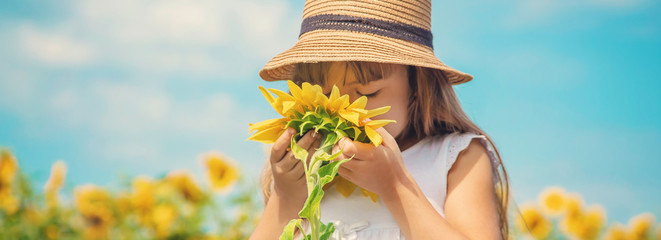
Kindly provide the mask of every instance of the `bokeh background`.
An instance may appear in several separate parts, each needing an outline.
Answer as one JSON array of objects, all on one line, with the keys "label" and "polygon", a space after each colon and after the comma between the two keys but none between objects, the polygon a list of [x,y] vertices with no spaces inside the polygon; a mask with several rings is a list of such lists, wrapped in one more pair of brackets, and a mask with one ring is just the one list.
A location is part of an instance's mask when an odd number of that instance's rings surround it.
[{"label": "bokeh background", "polygon": [[[244,178],[256,181],[264,159],[262,144],[248,141],[248,124],[277,116],[260,94],[256,86],[285,89],[283,82],[266,83],[256,74],[270,58],[292,46],[297,39],[304,1],[289,0],[161,0],[157,1],[137,0],[6,0],[0,2],[0,146],[6,146],[16,155],[23,171],[39,186],[45,184],[54,161],[63,160],[68,164],[66,187],[87,183],[111,187],[120,175],[159,175],[172,169],[185,169],[202,174],[199,154],[214,150],[221,151],[239,163]],[[473,81],[455,87],[464,109],[474,121],[494,139],[510,175],[514,200],[520,203],[535,199],[542,188],[555,185],[581,194],[587,203],[599,203],[608,210],[608,221],[624,221],[643,211],[661,216],[661,69],[661,2],[651,0],[551,0],[469,1],[433,1],[432,28],[436,55],[447,64],[475,76]]]}]

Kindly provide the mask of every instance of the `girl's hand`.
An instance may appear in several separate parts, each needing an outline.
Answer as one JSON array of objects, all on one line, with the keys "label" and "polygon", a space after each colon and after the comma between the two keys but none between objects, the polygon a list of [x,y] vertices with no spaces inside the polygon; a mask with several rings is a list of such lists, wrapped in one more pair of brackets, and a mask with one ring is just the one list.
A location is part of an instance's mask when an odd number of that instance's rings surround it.
[{"label": "girl's hand", "polygon": [[403,163],[400,150],[395,140],[385,129],[381,127],[375,130],[383,137],[383,143],[377,147],[370,143],[357,142],[345,137],[338,142],[333,148],[333,153],[339,152],[340,148],[344,150],[337,160],[342,160],[354,156],[352,160],[346,162],[341,165],[338,171],[339,175],[359,186],[380,196],[391,193],[397,183],[399,176],[404,176],[409,174]]},{"label": "girl's hand", "polygon": [[[271,149],[270,160],[274,181],[274,191],[286,204],[297,211],[302,208],[307,197],[307,186],[303,163],[294,157],[290,147],[291,139],[296,133],[293,128],[288,128],[276,141]],[[311,153],[320,145],[320,134],[313,135],[314,131],[309,131],[296,143]]]}]

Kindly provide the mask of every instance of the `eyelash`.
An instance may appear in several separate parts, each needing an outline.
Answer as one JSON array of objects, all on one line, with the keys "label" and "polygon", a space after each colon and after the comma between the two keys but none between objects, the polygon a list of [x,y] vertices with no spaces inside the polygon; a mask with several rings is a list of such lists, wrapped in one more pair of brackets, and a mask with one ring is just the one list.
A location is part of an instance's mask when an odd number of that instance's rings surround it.
[{"label": "eyelash", "polygon": [[362,96],[365,96],[369,98],[374,97],[381,91],[379,90],[378,90],[374,92],[369,94],[363,94],[358,91],[356,91],[356,93]]}]

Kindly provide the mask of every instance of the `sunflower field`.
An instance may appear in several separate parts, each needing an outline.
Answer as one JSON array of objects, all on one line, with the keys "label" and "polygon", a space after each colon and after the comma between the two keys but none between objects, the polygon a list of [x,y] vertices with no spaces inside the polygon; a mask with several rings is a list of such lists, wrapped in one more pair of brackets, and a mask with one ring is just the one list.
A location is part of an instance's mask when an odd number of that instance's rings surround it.
[{"label": "sunflower field", "polygon": [[[256,186],[249,186],[240,179],[239,170],[230,159],[218,152],[207,153],[204,158],[209,188],[199,185],[193,175],[185,171],[171,171],[158,178],[139,176],[123,180],[122,189],[112,191],[103,187],[89,184],[76,186],[70,194],[60,192],[66,177],[67,169],[65,162],[59,161],[52,166],[50,176],[42,191],[36,191],[29,178],[21,172],[17,158],[9,150],[4,149],[0,151],[0,239],[247,239],[257,223],[262,203]],[[238,191],[227,194],[233,188]]]},{"label": "sunflower field", "polygon": [[[240,171],[231,159],[218,152],[211,152],[204,155],[203,160],[207,175],[207,185],[201,185],[192,174],[181,170],[171,171],[159,177],[138,176],[121,180],[121,189],[112,190],[92,184],[75,186],[72,193],[61,192],[67,173],[66,163],[59,161],[52,165],[49,180],[37,191],[28,176],[21,172],[18,159],[8,150],[3,148],[0,152],[0,239],[227,239],[248,239],[259,219],[263,205],[257,186],[248,184],[241,177]],[[511,239],[540,239],[547,240],[564,239],[599,240],[661,240],[661,225],[657,223],[654,214],[642,213],[631,218],[628,223],[608,222],[605,209],[597,204],[586,205],[579,194],[568,192],[556,185],[542,190],[536,201],[526,202],[520,206],[514,206],[516,214],[510,216]]]},{"label": "sunflower field", "polygon": [[648,213],[642,213],[630,218],[627,224],[616,222],[608,223],[605,209],[598,204],[586,205],[581,196],[577,193],[568,192],[560,186],[551,186],[541,191],[536,201],[526,202],[518,208],[519,214],[509,220],[513,221],[512,234],[512,239],[529,239],[552,240],[558,239],[603,240],[661,240],[661,224],[657,224],[654,214]]}]

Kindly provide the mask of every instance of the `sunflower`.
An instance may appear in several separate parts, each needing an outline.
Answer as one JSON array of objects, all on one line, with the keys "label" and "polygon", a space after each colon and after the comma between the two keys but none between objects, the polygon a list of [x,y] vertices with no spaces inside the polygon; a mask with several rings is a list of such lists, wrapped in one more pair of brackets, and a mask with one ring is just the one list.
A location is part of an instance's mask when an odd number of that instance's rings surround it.
[{"label": "sunflower", "polygon": [[392,120],[378,120],[364,121],[370,118],[388,112],[391,106],[368,110],[364,109],[367,102],[367,97],[363,96],[351,103],[348,95],[340,96],[338,88],[334,85],[329,96],[325,96],[320,85],[312,85],[306,82],[300,87],[291,81],[287,81],[291,95],[277,89],[266,89],[260,86],[260,90],[271,106],[284,118],[272,119],[250,125],[249,130],[255,133],[247,139],[265,143],[274,143],[287,127],[294,127],[298,132],[299,137],[309,130],[321,131],[323,135],[331,135],[337,139],[347,136],[354,140],[365,142],[370,142],[378,147],[382,142],[382,137],[374,130],[396,121]]},{"label": "sunflower", "polygon": [[74,190],[75,202],[76,208],[83,218],[85,223],[86,228],[84,234],[87,239],[104,239],[108,237],[110,229],[115,220],[115,217],[112,210],[112,200],[110,194],[101,188],[94,185],[84,185],[78,187]]},{"label": "sunflower", "polygon": [[12,191],[12,184],[14,180],[16,174],[18,170],[18,165],[17,161],[10,151],[6,149],[0,149],[0,207],[3,211],[9,215],[12,215],[17,212],[20,206],[20,202],[18,198],[14,194]]},{"label": "sunflower", "polygon": [[200,203],[205,197],[204,193],[195,182],[192,177],[190,173],[181,171],[170,171],[165,178],[165,182],[170,185],[174,187],[184,199],[190,202],[196,203]]},{"label": "sunflower", "polygon": [[171,204],[162,203],[156,206],[153,211],[151,216],[154,229],[158,238],[164,238],[169,236],[171,232],[171,228],[178,215],[177,209]]},{"label": "sunflower", "polygon": [[[150,218],[149,216],[154,206],[155,202],[155,193],[156,185],[152,179],[148,177],[144,176],[138,176],[133,179],[132,186],[133,190],[129,197],[130,209],[134,210],[138,217],[138,220],[143,224],[149,224]],[[126,205],[119,205],[123,207]]]},{"label": "sunflower", "polygon": [[583,200],[581,196],[575,193],[570,193],[565,196],[564,203],[565,206],[564,209],[563,217],[560,223],[560,229],[564,232],[568,234],[572,234],[580,231],[581,222],[584,212],[584,204]]},{"label": "sunflower", "polygon": [[5,193],[1,195],[0,196],[0,207],[5,213],[9,215],[13,215],[18,211],[20,206],[20,202],[18,198],[14,194],[9,192],[10,193]]},{"label": "sunflower", "polygon": [[556,186],[546,188],[539,194],[538,199],[538,204],[542,207],[542,211],[546,214],[553,216],[561,215],[564,211],[565,197],[566,194],[564,188]]},{"label": "sunflower", "polygon": [[[320,149],[329,155],[332,147],[343,137],[348,137],[353,140],[372,144],[378,147],[383,141],[382,136],[375,130],[395,121],[391,120],[370,120],[370,118],[389,112],[390,106],[370,110],[366,110],[367,97],[363,96],[350,103],[349,95],[340,95],[338,86],[333,86],[329,96],[324,95],[321,86],[303,82],[300,87],[291,81],[287,81],[291,95],[277,89],[266,89],[260,85],[259,89],[270,104],[284,118],[271,119],[250,125],[249,129],[252,134],[248,139],[268,144],[274,143],[287,128],[291,127],[297,130],[296,138],[301,138],[307,131],[313,130],[321,133],[323,137]],[[343,196],[348,197],[356,188],[355,184],[342,179],[338,179],[336,188]],[[376,202],[378,196],[360,187],[361,193]]]},{"label": "sunflower", "polygon": [[233,161],[228,158],[219,152],[215,151],[204,154],[203,159],[207,169],[207,176],[212,188],[217,191],[223,193],[227,193],[232,187],[239,178],[239,172]]},{"label": "sunflower", "polygon": [[629,225],[628,239],[638,240],[639,239],[641,240],[646,239],[650,239],[649,236],[651,232],[655,219],[654,215],[650,213],[643,213],[633,217],[629,221],[628,225]]},{"label": "sunflower", "polygon": [[114,199],[114,203],[117,207],[118,213],[123,216],[129,214],[133,208],[132,207],[132,201],[130,193],[124,192],[120,192]]},{"label": "sunflower", "polygon": [[581,217],[580,220],[575,223],[577,225],[573,228],[570,228],[573,230],[572,234],[580,239],[590,240],[597,239],[606,221],[606,215],[605,210],[600,205],[594,205],[589,207]]},{"label": "sunflower", "polygon": [[517,226],[521,232],[528,232],[536,239],[543,239],[547,237],[550,233],[552,229],[552,224],[543,214],[537,207],[531,204],[528,204],[521,207],[521,215],[516,220]]},{"label": "sunflower", "polygon": [[0,190],[9,185],[13,180],[17,172],[18,168],[17,161],[10,151],[6,149],[0,149]]},{"label": "sunflower", "polygon": [[610,226],[606,232],[604,237],[603,240],[628,240],[627,236],[627,232],[625,226],[620,223],[616,222]]}]

